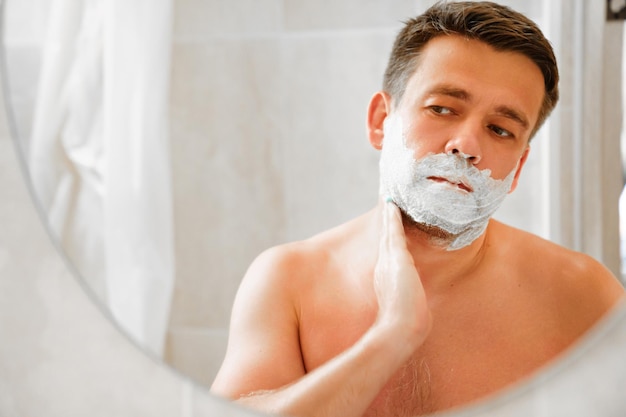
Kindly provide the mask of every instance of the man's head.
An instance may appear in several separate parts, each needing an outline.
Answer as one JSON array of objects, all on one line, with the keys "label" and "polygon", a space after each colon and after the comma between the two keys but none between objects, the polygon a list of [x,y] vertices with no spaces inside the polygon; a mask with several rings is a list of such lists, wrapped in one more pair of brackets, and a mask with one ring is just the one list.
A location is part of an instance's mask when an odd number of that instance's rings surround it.
[{"label": "man's head", "polygon": [[431,39],[444,35],[457,35],[486,43],[496,50],[520,53],[532,60],[539,68],[544,77],[545,95],[531,137],[536,133],[555,106],[558,100],[558,85],[559,75],[555,56],[549,43],[540,30],[531,20],[507,7],[489,2],[473,2],[438,2],[421,15],[408,21],[396,38],[384,77],[383,88],[391,97],[394,105],[401,101],[409,79],[418,67],[422,50]]},{"label": "man's head", "polygon": [[417,229],[427,233],[449,249],[458,249],[473,243],[486,229],[489,219],[507,194],[516,188],[519,176],[529,154],[529,141],[554,107],[558,98],[558,76],[555,58],[549,43],[534,24],[522,15],[502,6],[491,3],[464,2],[460,3],[439,3],[417,18],[410,20],[397,37],[385,77],[384,89],[372,97],[368,111],[368,131],[371,144],[382,151],[380,163],[380,194],[391,198]]}]

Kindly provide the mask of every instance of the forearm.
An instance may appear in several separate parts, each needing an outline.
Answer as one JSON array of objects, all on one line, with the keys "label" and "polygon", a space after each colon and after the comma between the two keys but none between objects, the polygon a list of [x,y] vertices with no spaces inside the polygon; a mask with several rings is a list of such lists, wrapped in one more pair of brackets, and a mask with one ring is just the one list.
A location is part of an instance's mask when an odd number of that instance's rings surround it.
[{"label": "forearm", "polygon": [[265,412],[294,417],[333,417],[361,417],[368,407],[391,377],[410,357],[417,346],[404,338],[404,333],[390,326],[376,325],[367,331],[356,344],[328,362],[306,375],[296,382],[277,390],[250,394],[239,399],[240,403]]}]

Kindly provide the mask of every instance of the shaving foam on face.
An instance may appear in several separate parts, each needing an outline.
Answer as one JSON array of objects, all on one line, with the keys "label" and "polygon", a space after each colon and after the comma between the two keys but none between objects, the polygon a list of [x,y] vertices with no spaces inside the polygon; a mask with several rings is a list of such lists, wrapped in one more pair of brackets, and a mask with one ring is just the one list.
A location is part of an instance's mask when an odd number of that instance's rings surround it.
[{"label": "shaving foam on face", "polygon": [[503,180],[492,179],[490,169],[478,170],[464,155],[454,154],[430,154],[418,160],[414,160],[413,151],[406,146],[400,117],[394,115],[386,118],[384,126],[384,140],[380,160],[380,195],[391,197],[397,206],[417,223],[439,228],[451,236],[447,249],[454,250],[468,246],[485,231],[489,220],[505,198],[510,189],[515,176],[516,168]]}]

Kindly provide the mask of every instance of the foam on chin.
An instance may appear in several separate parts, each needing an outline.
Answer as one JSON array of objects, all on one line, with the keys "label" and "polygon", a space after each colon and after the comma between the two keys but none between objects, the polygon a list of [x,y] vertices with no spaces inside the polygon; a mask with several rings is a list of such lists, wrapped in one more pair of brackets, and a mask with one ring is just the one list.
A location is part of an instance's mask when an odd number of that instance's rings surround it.
[{"label": "foam on chin", "polygon": [[[515,174],[516,168],[504,179],[498,180],[492,178],[488,169],[480,171],[469,162],[463,155],[443,154],[430,154],[418,160],[413,159],[413,151],[407,148],[404,140],[401,119],[397,116],[390,116],[384,122],[384,139],[380,162],[380,195],[392,198],[396,205],[417,223],[441,229],[450,236],[446,243],[448,250],[456,250],[469,245],[485,231],[489,220],[505,198],[511,187]],[[441,241],[441,236],[433,236],[436,240]]]}]

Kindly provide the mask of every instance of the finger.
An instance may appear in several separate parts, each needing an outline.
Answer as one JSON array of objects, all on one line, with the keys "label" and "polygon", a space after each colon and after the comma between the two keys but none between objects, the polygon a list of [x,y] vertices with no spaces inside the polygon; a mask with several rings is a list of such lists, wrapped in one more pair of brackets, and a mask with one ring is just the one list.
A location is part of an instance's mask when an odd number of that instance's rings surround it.
[{"label": "finger", "polygon": [[391,251],[390,244],[390,219],[393,215],[392,211],[395,206],[390,197],[386,197],[383,202],[382,212],[381,213],[382,221],[379,245],[379,260],[384,259],[386,260]]},{"label": "finger", "polygon": [[387,231],[389,240],[392,247],[406,247],[406,243],[404,229],[401,214],[399,208],[391,201],[386,203]]},{"label": "finger", "polygon": [[386,249],[389,254],[394,254],[398,255],[402,254],[406,254],[408,250],[406,240],[401,213],[399,209],[394,202],[387,198],[385,205],[385,218],[384,227],[385,229],[383,233],[386,241]]}]

